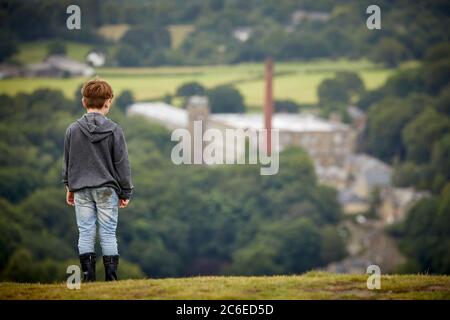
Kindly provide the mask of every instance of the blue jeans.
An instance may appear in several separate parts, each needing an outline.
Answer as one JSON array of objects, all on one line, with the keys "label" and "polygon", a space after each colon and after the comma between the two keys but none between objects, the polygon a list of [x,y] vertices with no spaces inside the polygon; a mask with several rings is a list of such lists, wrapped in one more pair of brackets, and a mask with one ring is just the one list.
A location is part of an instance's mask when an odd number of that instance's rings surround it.
[{"label": "blue jeans", "polygon": [[99,188],[88,188],[77,191],[74,194],[75,209],[79,235],[78,247],[80,255],[86,253],[95,252],[96,226],[98,220],[100,241],[103,255],[118,255],[117,241],[116,236],[116,231],[118,220],[118,208],[119,200],[115,189],[108,187],[103,187]]}]

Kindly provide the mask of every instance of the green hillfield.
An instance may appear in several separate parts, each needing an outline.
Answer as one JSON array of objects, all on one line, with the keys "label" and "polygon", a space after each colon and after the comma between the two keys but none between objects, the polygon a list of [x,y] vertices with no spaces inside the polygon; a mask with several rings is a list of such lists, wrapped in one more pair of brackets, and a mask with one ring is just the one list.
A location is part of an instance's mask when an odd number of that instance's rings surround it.
[{"label": "green hillfield", "polygon": [[[115,89],[117,94],[126,89],[131,90],[137,100],[158,99],[167,94],[174,94],[177,87],[186,82],[197,81],[208,87],[212,87],[223,84],[230,84],[235,86],[240,90],[244,97],[246,105],[255,108],[263,106],[264,88],[264,67],[262,63],[245,63],[247,64],[211,66],[136,68],[98,68],[96,74],[107,79]],[[337,71],[354,71],[361,75],[367,89],[373,89],[382,85],[395,70],[378,67],[367,61],[354,61],[342,60],[336,61],[325,60],[312,62],[293,62],[275,63],[274,95],[276,99],[290,99],[299,103],[317,103],[317,88],[321,81],[327,78],[332,78]],[[16,78],[0,80],[0,93],[15,94],[19,92],[31,92],[38,88],[52,88],[61,90],[69,97],[73,97],[75,90],[87,79],[80,77],[63,79],[55,78]]]},{"label": "green hillfield", "polygon": [[254,277],[217,276],[136,280],[126,280],[112,283],[100,282],[82,285],[80,290],[69,290],[64,283],[44,284],[0,283],[0,299],[168,299],[450,299],[450,276],[412,275],[386,275],[381,277],[381,289],[368,290],[366,283],[368,275],[341,275],[318,272],[311,272],[303,275]]}]

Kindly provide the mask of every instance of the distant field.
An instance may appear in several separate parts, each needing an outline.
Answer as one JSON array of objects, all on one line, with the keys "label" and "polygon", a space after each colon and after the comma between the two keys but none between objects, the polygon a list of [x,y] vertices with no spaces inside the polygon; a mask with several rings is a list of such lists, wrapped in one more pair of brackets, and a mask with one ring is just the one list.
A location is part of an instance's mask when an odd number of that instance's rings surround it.
[{"label": "distant field", "polygon": [[[34,63],[40,62],[44,60],[47,55],[47,45],[53,41],[40,41],[36,42],[32,42],[21,44],[19,47],[19,52],[14,56],[12,58],[23,64]],[[62,42],[66,45],[67,51],[67,55],[71,58],[80,61],[84,61],[86,55],[91,49],[93,46],[76,42],[64,41]]]},{"label": "distant field", "polygon": [[[263,77],[264,67],[262,63],[249,63],[245,64],[220,66],[178,67],[143,68],[101,68],[97,70],[98,75],[109,80],[118,94],[125,89],[132,90],[138,100],[155,99],[167,94],[174,94],[177,87],[183,83],[190,81],[197,81],[208,87],[213,87],[220,84],[233,84],[241,91],[248,106],[259,107],[263,105]],[[355,71],[361,75],[367,88],[372,89],[382,85],[390,74],[395,71],[378,67],[367,61],[356,61],[340,60],[336,61],[324,60],[325,61],[285,63],[276,63],[275,67],[274,94],[276,99],[291,99],[300,103],[312,103],[317,102],[317,87],[322,80],[333,76],[335,72],[343,70]],[[77,87],[87,79],[82,78],[60,79],[41,78],[37,79],[26,78],[0,80],[0,93],[15,94],[19,92],[30,92],[38,88],[46,87],[62,90],[68,97],[72,97]],[[79,47],[78,54],[82,51]]]},{"label": "distant field", "polygon": [[[13,59],[23,64],[35,63],[43,61],[47,55],[47,45],[53,41],[36,41],[34,42],[21,43],[17,54],[13,56]],[[61,41],[66,45],[68,56],[73,59],[84,62],[87,53],[92,49],[94,45],[79,43],[80,42]],[[111,41],[118,41],[129,28],[129,25],[125,24],[117,24],[113,25],[105,25],[98,29],[98,33],[105,38]],[[194,30],[193,25],[173,25],[168,28],[171,35],[172,43],[172,48],[178,48],[184,40],[188,34]],[[107,47],[106,50],[111,53],[115,50],[111,47]]]},{"label": "distant field", "polygon": [[194,26],[190,25],[173,25],[169,27],[169,31],[171,35],[171,44],[172,48],[178,48],[182,43],[186,37],[190,32],[194,31]]},{"label": "distant field", "polygon": [[[209,88],[222,84],[231,84],[236,86],[244,96],[246,105],[257,110],[263,105],[264,88],[263,77],[264,67],[262,63],[248,63],[236,65],[185,67],[131,68],[101,68],[97,70],[99,76],[106,78],[112,83],[117,94],[126,89],[132,90],[137,100],[157,99],[167,94],[174,94],[178,86],[189,81],[197,81]],[[309,62],[275,63],[274,95],[276,99],[291,99],[300,103],[317,103],[317,86],[326,78],[332,77],[337,71],[346,70],[359,73],[363,79],[367,88],[372,89],[382,85],[390,74],[395,71],[378,67],[365,60],[354,61],[344,60],[324,60]],[[73,97],[75,90],[87,79],[83,78],[57,79],[49,78],[30,79],[17,78],[0,80],[0,93],[15,94],[19,92],[30,92],[38,88],[55,88],[63,91],[66,96]],[[35,63],[43,60],[47,53],[48,41],[20,44],[19,53],[13,58],[22,63]],[[68,56],[79,61],[83,61],[91,46],[74,42],[66,42]],[[169,28],[173,39],[173,46],[179,46],[186,35],[194,28],[189,25],[174,25]],[[103,27],[98,31],[111,39],[120,37],[127,29],[128,25],[112,25]],[[111,47],[106,50],[112,51]]]},{"label": "distant field", "polygon": [[221,277],[215,276],[205,277],[134,280],[129,280],[112,283],[100,282],[88,284],[82,284],[81,290],[68,290],[65,283],[51,284],[34,284],[0,283],[0,299],[119,299],[287,299],[433,299],[450,299],[450,276],[409,275],[385,275],[381,277],[381,288],[372,290],[367,289],[367,275],[341,275],[317,272],[312,272],[299,276],[241,277]]},{"label": "distant field", "polygon": [[[127,24],[114,24],[112,25],[104,25],[98,29],[98,33],[105,38],[111,41],[117,42],[125,33],[131,27]],[[172,44],[171,43],[172,48],[178,48],[184,40],[188,34],[194,30],[194,26],[186,24],[187,25],[172,25],[168,27],[171,36]]]},{"label": "distant field", "polygon": [[113,25],[107,25],[103,26],[98,29],[98,33],[103,37],[109,40],[114,41],[118,41],[124,34],[129,28],[129,24],[117,24]]}]

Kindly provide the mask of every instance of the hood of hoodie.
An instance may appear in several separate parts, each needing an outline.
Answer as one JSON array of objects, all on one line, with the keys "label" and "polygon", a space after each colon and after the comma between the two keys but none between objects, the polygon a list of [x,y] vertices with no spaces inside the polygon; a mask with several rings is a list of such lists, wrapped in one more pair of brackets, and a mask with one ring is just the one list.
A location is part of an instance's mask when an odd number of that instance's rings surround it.
[{"label": "hood of hoodie", "polygon": [[87,113],[81,118],[77,120],[77,122],[82,131],[88,138],[90,142],[94,143],[102,140],[112,134],[117,125],[103,115],[95,112],[90,112],[92,113]]}]

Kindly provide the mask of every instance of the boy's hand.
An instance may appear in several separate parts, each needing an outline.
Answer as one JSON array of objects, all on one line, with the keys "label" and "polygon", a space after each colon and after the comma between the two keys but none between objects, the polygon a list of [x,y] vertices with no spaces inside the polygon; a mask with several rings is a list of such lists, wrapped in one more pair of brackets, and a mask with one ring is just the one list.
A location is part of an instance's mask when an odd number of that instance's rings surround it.
[{"label": "boy's hand", "polygon": [[69,191],[70,190],[67,190],[66,197],[66,201],[68,205],[73,206],[75,205],[74,200],[74,193]]},{"label": "boy's hand", "polygon": [[127,206],[129,203],[130,199],[119,199],[119,208],[123,208],[127,207]]}]

